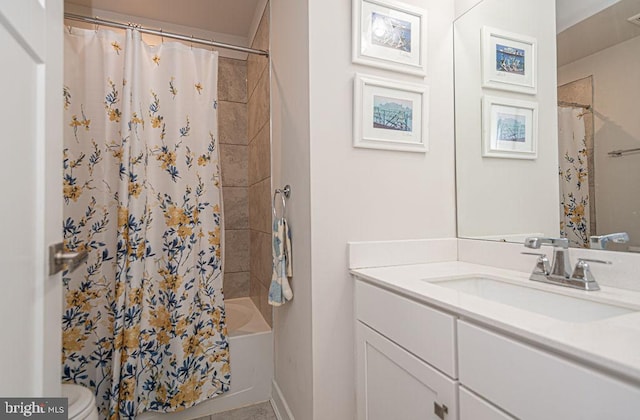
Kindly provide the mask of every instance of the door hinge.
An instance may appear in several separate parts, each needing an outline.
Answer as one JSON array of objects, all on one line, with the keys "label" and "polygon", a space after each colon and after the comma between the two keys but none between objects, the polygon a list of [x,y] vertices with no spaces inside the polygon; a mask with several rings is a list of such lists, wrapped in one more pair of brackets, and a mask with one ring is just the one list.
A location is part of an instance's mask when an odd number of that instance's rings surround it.
[{"label": "door hinge", "polygon": [[436,402],[434,402],[434,412],[440,419],[444,420],[446,414],[448,414],[448,408],[447,406],[443,404],[441,405]]}]

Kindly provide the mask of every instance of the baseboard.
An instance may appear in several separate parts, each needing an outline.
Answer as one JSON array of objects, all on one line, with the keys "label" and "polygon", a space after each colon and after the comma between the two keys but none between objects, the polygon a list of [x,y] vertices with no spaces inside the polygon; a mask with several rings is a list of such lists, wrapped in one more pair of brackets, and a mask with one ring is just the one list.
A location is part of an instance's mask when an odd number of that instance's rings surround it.
[{"label": "baseboard", "polygon": [[276,416],[278,420],[295,420],[293,415],[290,410],[282,393],[274,379],[272,382],[272,397],[270,401],[273,408]]}]

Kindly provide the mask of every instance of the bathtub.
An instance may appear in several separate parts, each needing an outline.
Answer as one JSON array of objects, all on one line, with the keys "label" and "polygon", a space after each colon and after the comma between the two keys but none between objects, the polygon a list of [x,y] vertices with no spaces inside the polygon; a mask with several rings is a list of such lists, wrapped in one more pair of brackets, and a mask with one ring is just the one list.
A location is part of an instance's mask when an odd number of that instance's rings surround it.
[{"label": "bathtub", "polygon": [[248,405],[269,400],[271,396],[271,384],[273,377],[273,338],[272,331],[252,302],[250,298],[225,299],[225,305],[230,351],[231,375],[231,386],[229,391],[219,396],[200,403],[195,406],[183,411],[175,413],[162,413],[148,412],[136,417],[140,420],[160,419],[165,420],[189,420]]}]

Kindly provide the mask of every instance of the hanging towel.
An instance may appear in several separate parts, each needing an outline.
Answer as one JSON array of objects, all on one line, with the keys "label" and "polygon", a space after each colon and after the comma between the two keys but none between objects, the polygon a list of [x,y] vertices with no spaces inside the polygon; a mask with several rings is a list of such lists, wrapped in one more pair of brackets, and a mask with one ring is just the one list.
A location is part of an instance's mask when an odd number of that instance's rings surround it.
[{"label": "hanging towel", "polygon": [[293,293],[289,284],[288,277],[292,277],[291,254],[291,235],[285,218],[276,218],[273,223],[272,237],[273,253],[273,264],[272,279],[269,291],[269,304],[276,306],[280,306],[293,298]]}]

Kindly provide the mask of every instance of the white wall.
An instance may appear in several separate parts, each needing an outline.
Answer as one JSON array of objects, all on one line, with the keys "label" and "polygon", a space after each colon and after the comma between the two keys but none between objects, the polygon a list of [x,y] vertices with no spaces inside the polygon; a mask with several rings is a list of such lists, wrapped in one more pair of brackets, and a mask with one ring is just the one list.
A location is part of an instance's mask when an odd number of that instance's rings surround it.
[{"label": "white wall", "polygon": [[[125,14],[115,11],[83,6],[66,1],[64,5],[64,12],[85,16],[97,16],[102,19],[120,22],[132,22],[141,25],[146,28],[161,28],[166,32],[171,32],[191,35],[197,38],[208,39],[213,39],[219,42],[228,43],[233,45],[246,46],[250,45],[249,39],[253,39],[263,11],[267,0],[260,0],[260,4],[256,8],[256,14],[249,30],[250,37],[248,38],[242,36],[232,35],[216,32],[212,32],[204,29],[151,19],[143,16],[138,16]],[[247,60],[247,53],[223,49],[218,49],[219,56],[234,59],[243,60]],[[149,44],[154,45],[164,42],[161,37],[147,34],[143,34],[142,39]],[[95,28],[95,25],[76,21],[65,21],[65,24],[70,24],[75,27],[90,29]],[[187,41],[181,41],[173,39],[165,39],[171,42],[179,42],[189,45]],[[118,10],[118,4],[114,1],[112,8]],[[118,30],[109,27],[110,30]]]},{"label": "white wall", "polygon": [[274,380],[284,397],[293,417],[300,420],[313,419],[312,347],[311,336],[311,233],[310,184],[309,69],[309,49],[308,38],[309,26],[307,1],[293,0],[271,0],[271,53],[272,171],[273,185],[279,187],[289,183],[292,189],[291,196],[287,203],[287,213],[293,236],[293,278],[291,283],[294,293],[294,299],[285,305],[274,309],[274,339],[275,353]]},{"label": "white wall", "polygon": [[597,233],[602,234],[625,231],[631,235],[630,246],[640,246],[640,211],[640,154],[635,154],[617,158],[608,157],[607,153],[613,150],[640,147],[640,121],[637,104],[640,93],[640,80],[638,76],[640,68],[640,36],[558,68],[558,81],[561,85],[593,74],[594,94],[594,139],[596,218]]},{"label": "white wall", "polygon": [[[428,77],[424,79],[351,63],[351,2],[342,0],[311,1],[272,0],[272,89],[274,185],[291,183],[293,191],[288,207],[294,239],[294,301],[275,311],[276,381],[296,419],[353,419],[355,415],[354,317],[352,280],[347,272],[347,241],[455,237],[455,197],[453,153],[453,101],[452,38],[453,2],[438,0],[410,0],[414,4],[428,9]],[[352,148],[353,75],[358,72],[429,85],[431,90],[429,117],[430,151],[426,154],[359,149]]]},{"label": "white wall", "polygon": [[[347,241],[355,241],[455,237],[455,203],[453,129],[452,23],[454,11],[453,1],[419,0],[404,1],[428,9],[428,77],[424,79],[351,63],[351,1],[339,0],[309,1],[310,57],[310,84],[312,276],[314,419],[353,419],[355,415],[355,385],[353,283],[347,272]],[[430,151],[425,154],[359,149],[352,148],[353,113],[353,75],[358,72],[429,85],[430,89],[429,127]]]},{"label": "white wall", "polygon": [[482,0],[454,0],[455,8],[455,19],[459,18],[459,17],[478,4],[482,2]]},{"label": "white wall", "polygon": [[[559,219],[556,93],[555,0],[515,1],[485,0],[457,20],[454,25],[455,37],[456,121],[456,160],[458,199],[458,234],[462,237],[479,237],[541,233],[552,236],[559,236]],[[538,102],[538,159],[526,160],[481,157],[481,100],[484,95]],[[510,32],[531,36],[537,39],[538,51],[537,95],[529,95],[481,87],[481,29],[484,25]]]}]

